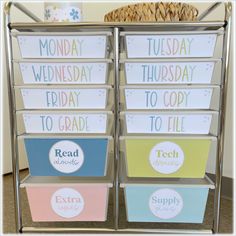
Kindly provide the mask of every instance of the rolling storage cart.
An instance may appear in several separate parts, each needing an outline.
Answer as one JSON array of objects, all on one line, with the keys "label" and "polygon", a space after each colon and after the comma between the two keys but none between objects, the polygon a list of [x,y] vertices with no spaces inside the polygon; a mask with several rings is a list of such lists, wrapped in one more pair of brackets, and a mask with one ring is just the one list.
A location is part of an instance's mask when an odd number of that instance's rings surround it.
[{"label": "rolling storage cart", "polygon": [[[202,13],[197,22],[139,23],[44,23],[19,3],[9,2],[5,7],[5,14],[8,71],[8,84],[12,146],[12,159],[14,183],[17,232],[107,232],[218,233],[219,229],[221,186],[225,124],[226,98],[227,94],[231,16],[231,3],[225,3],[225,20],[213,22],[201,21],[204,17],[212,12],[220,3],[216,3]],[[197,229],[203,221],[210,189],[214,189],[214,215],[210,229]],[[10,10],[13,5],[36,22],[34,23],[11,23]],[[30,225],[24,222],[21,203],[21,188],[26,189],[32,221]],[[29,176],[21,180],[19,174],[19,159],[26,155],[29,163]],[[208,158],[216,160],[216,179],[214,183],[205,175]],[[126,219],[120,217],[122,200],[124,203]],[[14,41],[18,43],[18,47],[13,46]]]}]

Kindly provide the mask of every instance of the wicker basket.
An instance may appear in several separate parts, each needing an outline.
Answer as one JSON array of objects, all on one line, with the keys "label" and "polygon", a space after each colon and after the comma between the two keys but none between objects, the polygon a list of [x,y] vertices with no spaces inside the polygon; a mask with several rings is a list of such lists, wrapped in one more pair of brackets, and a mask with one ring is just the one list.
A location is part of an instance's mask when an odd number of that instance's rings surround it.
[{"label": "wicker basket", "polygon": [[130,5],[125,6],[114,10],[110,12],[105,15],[104,20],[106,22],[145,22],[149,21],[153,22],[158,21],[156,22],[171,21],[193,21],[197,19],[198,14],[198,10],[194,7],[188,4],[182,3],[165,3],[159,2],[157,3],[141,3]]}]

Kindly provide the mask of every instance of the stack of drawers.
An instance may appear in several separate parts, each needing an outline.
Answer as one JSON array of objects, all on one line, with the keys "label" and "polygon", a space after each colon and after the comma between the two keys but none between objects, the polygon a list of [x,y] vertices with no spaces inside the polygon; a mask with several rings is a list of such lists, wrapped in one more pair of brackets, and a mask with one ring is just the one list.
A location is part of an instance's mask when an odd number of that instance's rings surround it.
[{"label": "stack of drawers", "polygon": [[23,77],[17,79],[15,88],[19,145],[19,156],[27,156],[29,164],[30,176],[22,182],[21,187],[26,187],[31,213],[33,221],[106,221],[109,191],[112,184],[113,126],[113,82],[110,77],[111,63],[109,47],[109,38],[113,33],[109,31],[91,32],[76,32],[50,33],[46,32],[32,33],[16,33],[22,59],[15,62]]},{"label": "stack of drawers", "polygon": [[222,46],[222,35],[221,31],[153,32],[134,32],[122,31],[122,35],[126,55],[120,61],[124,68],[120,83],[121,105],[123,110],[120,114],[121,128],[120,146],[122,157],[121,185],[124,189],[128,222],[165,222],[188,223],[199,223],[203,222],[208,193],[210,188],[214,188],[214,184],[205,176],[207,162],[216,158],[220,96]]}]

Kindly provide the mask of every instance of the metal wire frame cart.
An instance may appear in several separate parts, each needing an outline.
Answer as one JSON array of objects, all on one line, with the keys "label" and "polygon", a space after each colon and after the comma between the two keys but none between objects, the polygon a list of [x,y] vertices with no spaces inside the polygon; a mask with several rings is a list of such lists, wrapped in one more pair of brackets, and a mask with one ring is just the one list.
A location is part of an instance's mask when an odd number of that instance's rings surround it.
[{"label": "metal wire frame cart", "polygon": [[[232,3],[225,3],[225,21],[210,22],[201,20],[211,13],[220,3],[215,3],[201,14],[196,22],[179,22],[157,23],[74,23],[44,23],[36,16],[21,4],[14,2],[10,2],[5,5],[5,33],[7,49],[7,53],[6,57],[8,65],[7,71],[8,89],[10,112],[10,124],[11,140],[12,160],[15,204],[16,226],[17,233],[28,232],[102,232],[106,233],[113,232],[128,232],[139,233],[143,232],[156,233],[207,233],[211,232],[215,233],[219,233],[220,209],[221,183],[222,175],[225,126],[226,98],[227,94],[229,71],[230,32],[231,28],[231,19]],[[177,31],[200,30],[216,30],[223,29],[224,34],[223,39],[223,43],[221,85],[221,89],[219,119],[217,142],[216,173],[214,199],[214,218],[211,230],[164,229],[132,228],[120,228],[119,223],[119,186],[120,182],[119,175],[119,162],[120,158],[119,141],[120,119],[119,120],[120,106],[119,81],[120,73],[120,60],[119,56],[121,51],[120,32],[128,30],[137,31],[161,31],[166,30],[173,31]],[[12,33],[13,29],[20,32],[73,32],[87,30],[110,30],[113,34],[113,55],[114,77],[114,120],[115,124],[114,145],[114,175],[113,223],[113,227],[95,228],[81,228],[79,222],[76,227],[32,227],[24,226],[22,222],[21,196],[20,191],[21,180],[19,174],[19,157],[18,152],[17,127],[15,90],[13,60]],[[10,14],[12,5],[17,8],[36,22],[34,23],[12,23]]]}]

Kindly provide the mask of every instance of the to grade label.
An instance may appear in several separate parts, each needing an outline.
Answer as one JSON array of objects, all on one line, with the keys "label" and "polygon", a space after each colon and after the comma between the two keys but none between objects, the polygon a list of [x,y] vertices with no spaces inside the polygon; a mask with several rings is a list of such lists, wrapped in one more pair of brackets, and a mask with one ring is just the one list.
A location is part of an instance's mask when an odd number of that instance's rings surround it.
[{"label": "to grade label", "polygon": [[166,220],[176,217],[182,210],[184,205],[183,200],[180,194],[176,191],[175,190],[166,188],[167,189],[160,189],[156,191],[150,196],[149,203],[149,208],[153,214],[157,217],[161,219]]},{"label": "to grade label", "polygon": [[184,162],[184,153],[180,146],[175,143],[171,142],[163,142],[156,144],[152,149],[149,156],[149,160],[150,164],[154,170],[160,173],[165,174],[170,174],[174,173],[179,170],[182,166]]},{"label": "to grade label", "polygon": [[63,114],[64,113],[58,114],[42,113],[40,114],[23,114],[23,118],[27,134],[28,133],[105,133],[107,124],[107,114],[91,114],[87,113]]},{"label": "to grade label", "polygon": [[58,215],[64,218],[72,218],[77,216],[83,211],[84,207],[84,200],[81,194],[76,190],[72,188],[61,188],[54,193],[51,198],[51,206],[54,212]]},{"label": "to grade label", "polygon": [[179,89],[127,89],[126,87],[125,92],[126,103],[127,109],[174,109],[208,109],[210,105],[213,89],[209,88]]},{"label": "to grade label", "polygon": [[68,173],[66,174],[72,173],[80,169],[84,162],[84,155],[83,151],[79,145],[74,142],[66,140],[62,141],[60,141],[54,144],[51,148],[49,152],[49,159],[52,166],[58,171],[64,173]]}]

